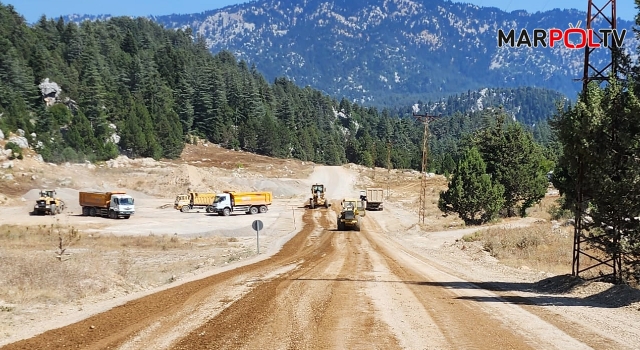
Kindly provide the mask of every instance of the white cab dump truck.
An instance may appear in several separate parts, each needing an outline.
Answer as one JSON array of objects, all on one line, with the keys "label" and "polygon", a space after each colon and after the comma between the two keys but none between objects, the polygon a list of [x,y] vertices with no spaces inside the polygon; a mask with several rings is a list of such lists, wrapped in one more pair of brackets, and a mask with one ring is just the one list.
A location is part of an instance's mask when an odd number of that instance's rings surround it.
[{"label": "white cab dump truck", "polygon": [[221,194],[218,194],[213,204],[213,210],[222,216],[228,216],[235,212],[243,212],[247,214],[251,214],[266,213],[268,210],[268,206],[272,204],[272,192],[245,192],[225,191]]},{"label": "white cab dump truck", "polygon": [[135,213],[134,199],[129,195],[124,192],[113,191],[115,192],[79,192],[79,203],[82,208],[82,212],[83,216],[99,216],[117,219],[121,217],[127,219]]},{"label": "white cab dump truck", "polygon": [[366,188],[366,210],[383,210],[384,190],[381,188]]}]

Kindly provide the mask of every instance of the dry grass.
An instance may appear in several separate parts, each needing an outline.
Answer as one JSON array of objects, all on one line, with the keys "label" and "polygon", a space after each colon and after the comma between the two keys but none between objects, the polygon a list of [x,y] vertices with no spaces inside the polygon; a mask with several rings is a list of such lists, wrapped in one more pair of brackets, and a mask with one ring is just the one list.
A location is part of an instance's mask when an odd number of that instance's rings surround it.
[{"label": "dry grass", "polygon": [[276,177],[307,178],[313,170],[310,166],[311,162],[305,162],[294,159],[284,159],[272,158],[241,151],[229,150],[210,143],[206,146],[200,141],[198,145],[186,144],[179,161],[173,161],[177,164],[191,164],[200,167],[214,167],[229,170],[242,169],[251,172],[257,172],[266,177]]},{"label": "dry grass", "polygon": [[[390,194],[385,200],[403,208],[408,211],[414,213],[417,221],[418,216],[421,181],[420,173],[415,171],[410,170],[392,169],[390,173],[385,169],[379,168],[373,169],[355,165],[349,165],[358,171],[360,175],[357,182],[357,186],[363,189],[367,187],[379,187],[385,189],[385,195]],[[448,181],[444,176],[428,177],[426,183],[425,214],[425,223],[420,225],[421,230],[428,232],[454,229],[458,229],[464,226],[464,222],[456,215],[450,215],[444,216],[438,207],[438,203],[440,192],[447,189]]]},{"label": "dry grass", "polygon": [[126,292],[143,289],[171,282],[181,275],[205,267],[240,259],[254,254],[235,238],[215,237],[184,238],[170,235],[126,236],[86,234],[74,228],[58,225],[21,227],[2,224],[0,228],[0,273],[0,302],[22,305],[69,303],[89,296],[115,292]]},{"label": "dry grass", "polygon": [[552,229],[551,223],[536,223],[529,227],[523,228],[489,228],[463,237],[464,242],[477,241],[481,242],[485,250],[505,264],[514,267],[520,267],[525,266],[533,269],[560,274],[571,272],[572,238],[566,228]]}]

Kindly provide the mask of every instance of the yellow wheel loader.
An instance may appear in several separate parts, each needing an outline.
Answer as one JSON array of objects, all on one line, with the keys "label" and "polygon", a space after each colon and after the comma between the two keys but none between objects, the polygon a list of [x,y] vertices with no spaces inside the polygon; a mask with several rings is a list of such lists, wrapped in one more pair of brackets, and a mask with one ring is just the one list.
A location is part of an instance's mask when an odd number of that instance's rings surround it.
[{"label": "yellow wheel loader", "polygon": [[60,214],[65,208],[65,203],[60,198],[56,198],[57,194],[55,190],[41,190],[39,198],[34,206],[33,215],[45,215],[47,214],[52,215]]},{"label": "yellow wheel loader", "polygon": [[340,231],[351,230],[360,231],[361,227],[361,217],[365,217],[365,206],[364,201],[356,199],[344,199],[341,203],[341,211],[337,219],[337,230]]},{"label": "yellow wheel loader", "polygon": [[329,208],[331,205],[328,200],[325,196],[326,188],[324,185],[315,183],[317,184],[312,185],[311,190],[312,196],[309,200],[309,208],[312,209],[319,207]]}]

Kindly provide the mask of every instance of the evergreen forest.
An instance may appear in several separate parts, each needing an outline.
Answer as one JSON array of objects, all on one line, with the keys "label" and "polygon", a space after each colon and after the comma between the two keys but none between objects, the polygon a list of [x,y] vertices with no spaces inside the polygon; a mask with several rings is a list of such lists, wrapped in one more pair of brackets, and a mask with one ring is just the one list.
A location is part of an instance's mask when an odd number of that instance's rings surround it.
[{"label": "evergreen forest", "polygon": [[[80,24],[43,18],[30,27],[11,5],[0,5],[0,128],[5,135],[21,129],[32,146],[49,162],[101,161],[123,154],[133,157],[178,158],[185,144],[196,136],[226,147],[275,157],[292,158],[332,165],[350,162],[371,166],[420,169],[422,126],[411,117],[411,108],[379,109],[328,96],[310,87],[300,87],[284,77],[268,83],[255,67],[236,59],[228,50],[211,55],[203,38],[194,35],[190,30],[168,30],[148,19],[119,17],[103,21],[85,21]],[[429,171],[441,173],[447,150],[455,149],[459,138],[482,125],[484,112],[463,113],[452,109],[450,114],[433,123]],[[391,149],[391,164],[387,164],[387,148]],[[54,101],[46,106],[44,98]],[[548,136],[550,131],[546,128],[542,133]]]}]

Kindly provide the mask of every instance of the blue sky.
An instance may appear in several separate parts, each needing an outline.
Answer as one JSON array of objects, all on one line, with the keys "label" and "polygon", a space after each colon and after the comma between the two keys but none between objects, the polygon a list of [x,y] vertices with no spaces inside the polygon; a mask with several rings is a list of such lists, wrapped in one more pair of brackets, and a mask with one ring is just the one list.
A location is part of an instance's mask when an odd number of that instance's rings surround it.
[{"label": "blue sky", "polygon": [[[146,15],[160,15],[176,13],[196,13],[223,7],[228,5],[247,2],[240,0],[183,0],[179,1],[163,0],[60,0],[53,1],[46,0],[0,0],[3,4],[10,4],[31,23],[36,21],[43,13],[48,17],[57,17],[61,15],[76,13],[81,14],[103,14],[141,16]],[[491,6],[500,8],[507,11],[522,9],[532,12],[549,10],[557,7],[568,8],[576,8],[586,11],[587,0],[541,0],[533,1],[511,0],[465,0],[459,2],[466,2],[484,6]],[[617,0],[617,7],[618,17],[632,21],[637,13],[633,0]],[[605,4],[607,0],[596,0],[596,4],[601,5]],[[562,6],[557,5],[562,2]]]}]

